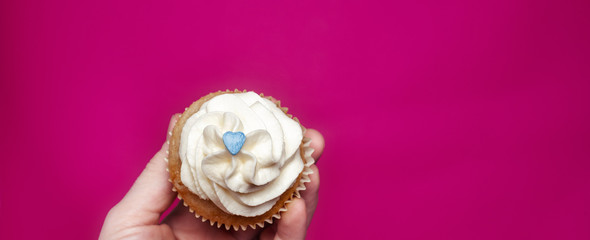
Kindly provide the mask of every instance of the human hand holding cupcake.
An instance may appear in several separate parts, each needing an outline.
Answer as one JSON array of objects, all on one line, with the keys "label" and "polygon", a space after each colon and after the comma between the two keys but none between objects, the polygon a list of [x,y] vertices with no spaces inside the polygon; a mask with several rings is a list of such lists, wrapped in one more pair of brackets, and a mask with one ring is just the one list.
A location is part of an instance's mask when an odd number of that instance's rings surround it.
[{"label": "human hand holding cupcake", "polygon": [[[319,181],[318,169],[313,163],[321,154],[324,145],[322,136],[317,131],[304,128],[281,107],[279,101],[252,92],[226,91],[209,94],[194,103],[181,115],[175,115],[171,121],[167,140],[162,149],[150,162],[124,199],[109,212],[100,237],[106,239],[117,238],[121,233],[148,234],[182,237],[199,236],[250,238],[256,237],[271,238],[276,235],[289,238],[303,238],[316,206]],[[175,195],[184,200],[180,205],[159,225],[159,217],[172,202]],[[270,226],[265,224],[276,222]]]}]

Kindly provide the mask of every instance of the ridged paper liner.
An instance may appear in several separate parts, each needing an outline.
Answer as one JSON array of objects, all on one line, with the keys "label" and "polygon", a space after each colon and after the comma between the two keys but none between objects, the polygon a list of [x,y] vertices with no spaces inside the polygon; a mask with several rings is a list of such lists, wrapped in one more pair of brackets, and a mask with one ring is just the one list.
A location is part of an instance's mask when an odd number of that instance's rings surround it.
[{"label": "ridged paper liner", "polygon": [[[240,229],[245,230],[249,227],[255,230],[257,227],[264,228],[265,223],[272,224],[275,219],[281,219],[281,213],[287,211],[287,205],[295,198],[301,198],[300,192],[306,189],[305,183],[312,181],[309,176],[313,171],[310,167],[314,164],[314,160],[312,156],[314,149],[310,147],[311,139],[303,136],[302,144],[299,149],[303,152],[302,157],[305,162],[299,181],[293,184],[298,184],[293,193],[280,209],[270,217],[262,221],[255,223],[256,224],[240,225],[228,224],[208,219],[196,213],[195,210],[184,201],[182,201],[183,205],[188,208],[190,212],[194,214],[196,218],[201,218],[202,222],[210,221],[209,222],[211,226],[217,225],[219,229],[223,225],[227,231],[232,228],[236,231]],[[305,127],[302,126],[297,118],[287,113],[288,108],[281,106],[281,102],[270,96],[264,96],[261,92],[259,95],[274,102],[286,115],[300,124],[304,136],[306,131]],[[217,95],[227,93],[245,93],[247,90],[240,91],[236,89],[233,91],[229,90],[223,91],[219,91],[212,94]],[[183,200],[179,192],[176,197],[180,200]],[[173,186],[172,191],[177,192],[177,189]],[[167,165],[166,171],[169,172],[169,165]],[[172,137],[172,132],[168,132],[169,136]],[[168,162],[168,157],[166,157],[164,161]],[[170,177],[167,181],[173,182]],[[189,109],[186,107],[185,111]],[[167,144],[170,144],[169,140]],[[166,154],[169,154],[168,150]]]}]

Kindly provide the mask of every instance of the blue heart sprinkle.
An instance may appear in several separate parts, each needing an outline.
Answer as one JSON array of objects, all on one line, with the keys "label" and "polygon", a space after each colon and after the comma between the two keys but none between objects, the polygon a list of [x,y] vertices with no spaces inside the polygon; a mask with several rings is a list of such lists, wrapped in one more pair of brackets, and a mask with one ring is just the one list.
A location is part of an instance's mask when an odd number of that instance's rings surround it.
[{"label": "blue heart sprinkle", "polygon": [[233,132],[229,131],[225,133],[224,133],[222,138],[225,145],[227,149],[232,155],[236,155],[241,149],[246,139],[246,137],[244,133],[240,132]]}]

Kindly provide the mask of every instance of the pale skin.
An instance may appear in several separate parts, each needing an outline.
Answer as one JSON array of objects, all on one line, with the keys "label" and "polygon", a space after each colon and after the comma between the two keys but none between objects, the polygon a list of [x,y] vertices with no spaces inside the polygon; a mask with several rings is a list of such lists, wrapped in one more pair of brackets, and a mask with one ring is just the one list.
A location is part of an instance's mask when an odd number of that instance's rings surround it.
[{"label": "pale skin", "polygon": [[[306,190],[301,192],[302,198],[297,198],[287,205],[288,211],[283,213],[280,220],[271,225],[266,224],[263,229],[257,228],[256,230],[249,228],[245,231],[239,230],[238,231],[221,229],[197,218],[181,203],[160,223],[160,218],[164,211],[170,207],[176,197],[176,192],[172,192],[172,184],[168,181],[169,175],[166,170],[167,164],[166,159],[168,148],[167,140],[171,136],[167,135],[166,140],[161,148],[149,162],[123,199],[112,208],[107,215],[103,224],[99,239],[251,239],[304,239],[318,202],[319,178],[319,170],[315,164],[311,166],[314,173],[310,175],[311,182],[306,183]],[[324,148],[324,139],[318,131],[309,128],[304,135],[312,139],[311,146],[315,150],[312,156],[317,162]],[[180,114],[173,115],[168,128],[168,132],[172,131],[174,125],[179,118]]]}]

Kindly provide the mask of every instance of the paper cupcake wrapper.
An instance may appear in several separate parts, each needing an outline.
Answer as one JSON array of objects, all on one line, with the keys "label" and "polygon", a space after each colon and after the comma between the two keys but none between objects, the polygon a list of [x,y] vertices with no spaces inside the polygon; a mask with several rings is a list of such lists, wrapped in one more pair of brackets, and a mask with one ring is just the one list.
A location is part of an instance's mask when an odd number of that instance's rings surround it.
[{"label": "paper cupcake wrapper", "polygon": [[[281,219],[281,213],[288,211],[288,204],[293,201],[294,198],[301,198],[301,194],[300,191],[306,190],[305,183],[312,182],[309,176],[314,172],[311,168],[315,161],[311,155],[314,151],[314,149],[310,147],[311,142],[311,138],[304,137],[302,141],[303,160],[305,161],[304,168],[301,173],[302,175],[294,192],[290,198],[284,202],[283,206],[278,211],[270,217],[262,221],[255,224],[243,225],[230,225],[208,219],[198,214],[184,201],[182,201],[183,205],[188,208],[189,212],[194,213],[195,218],[200,218],[202,222],[209,222],[212,227],[216,225],[219,228],[224,225],[226,230],[232,229],[236,231],[240,230],[245,230],[249,227],[255,230],[257,227],[264,228],[265,223],[272,224],[275,220]],[[279,108],[288,116],[300,124],[303,130],[303,134],[305,136],[306,128],[302,126],[298,119],[287,113],[288,108],[281,106],[281,102],[269,96],[264,96],[262,92],[259,95],[276,103]],[[247,90],[240,91],[236,89],[234,91],[226,90],[225,93],[238,93],[247,92]],[[181,195],[177,194],[178,200],[183,200]],[[176,188],[172,186],[172,192],[177,192]],[[165,171],[169,172],[168,164]],[[169,136],[171,136],[173,132],[168,132]],[[168,162],[168,157],[166,157],[164,161]],[[172,182],[170,178],[167,181]],[[186,111],[189,108],[185,108]],[[169,154],[168,150],[166,153]]]}]

